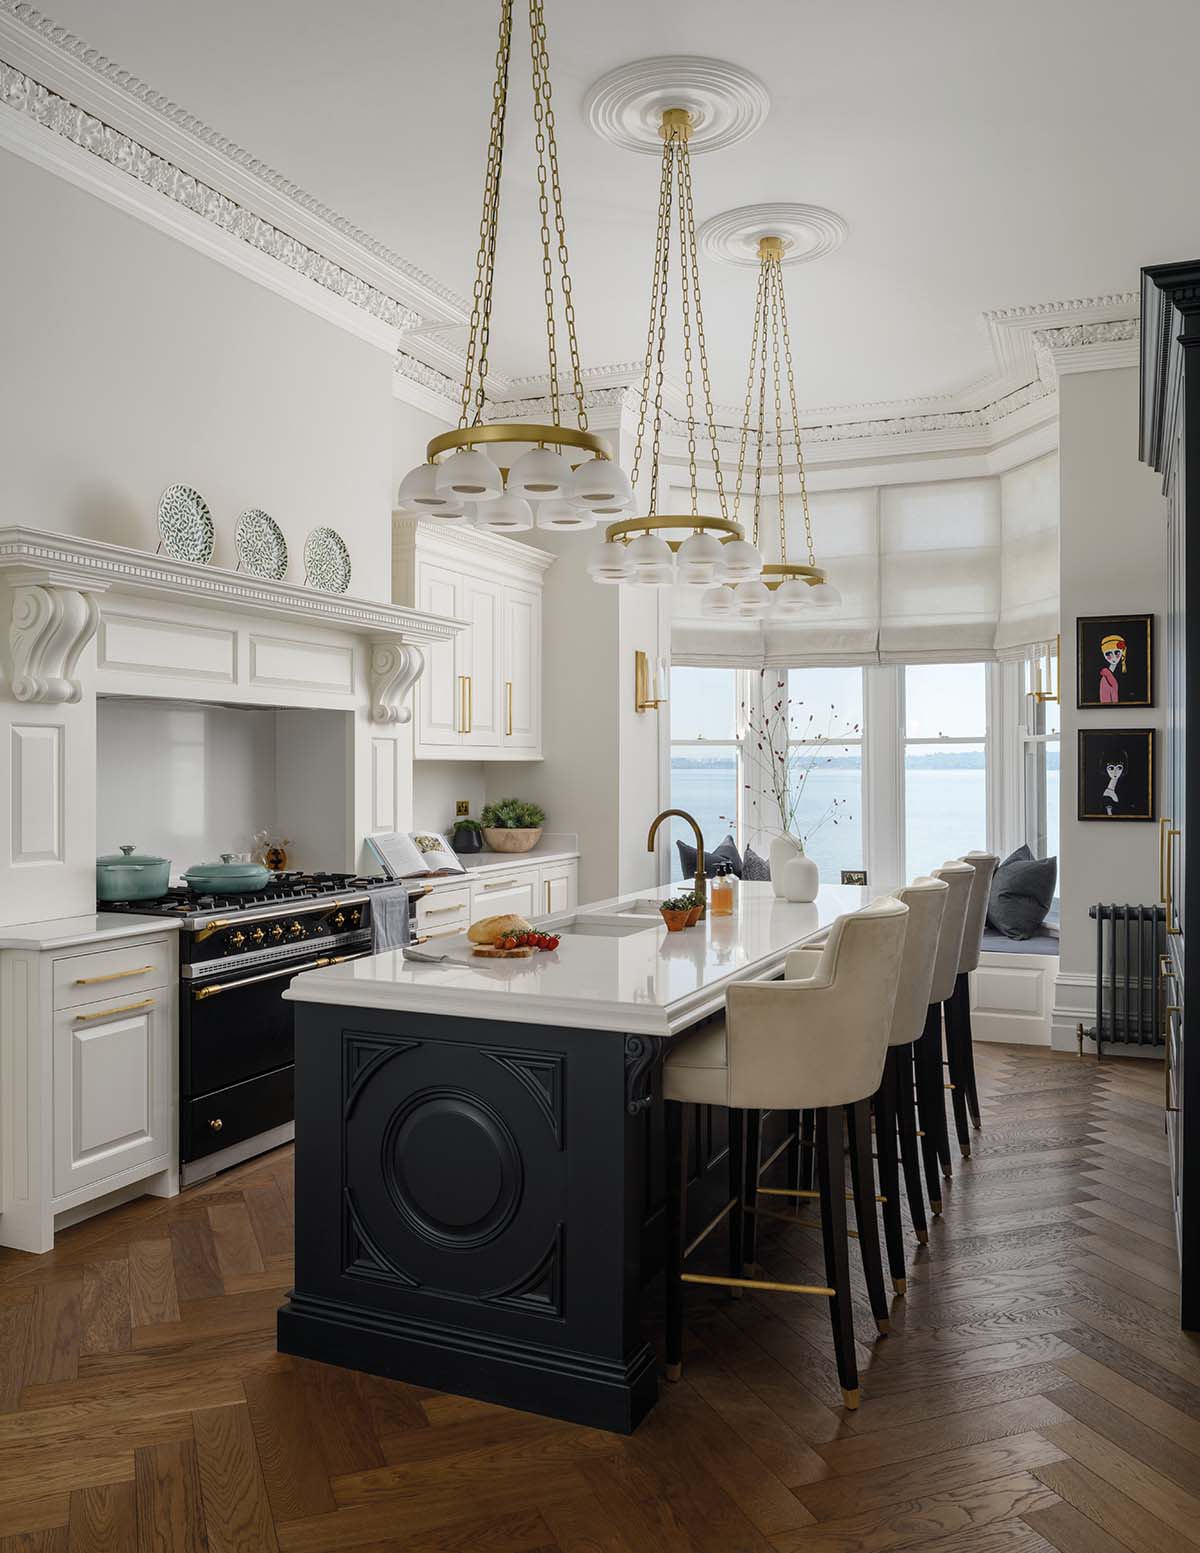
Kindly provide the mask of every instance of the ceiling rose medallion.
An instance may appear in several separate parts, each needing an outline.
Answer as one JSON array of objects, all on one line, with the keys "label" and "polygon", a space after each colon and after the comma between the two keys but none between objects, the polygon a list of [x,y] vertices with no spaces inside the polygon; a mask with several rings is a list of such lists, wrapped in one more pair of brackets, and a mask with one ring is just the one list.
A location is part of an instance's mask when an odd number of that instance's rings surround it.
[{"label": "ceiling rose medallion", "polygon": [[701,254],[721,262],[758,269],[760,265],[759,241],[765,236],[777,237],[782,245],[780,264],[789,266],[820,258],[840,247],[846,238],[848,229],[844,220],[832,210],[810,204],[777,202],[743,206],[715,215],[702,222],[697,234]]},{"label": "ceiling rose medallion", "polygon": [[[429,441],[426,462],[409,471],[399,487],[398,506],[418,515],[454,523],[469,519],[482,528],[509,533],[532,528],[564,529],[591,528],[599,518],[626,511],[633,500],[630,479],[611,457],[607,443],[589,429],[576,329],[556,135],[543,0],[528,0],[535,156],[541,251],[540,278],[547,352],[550,424],[486,420],[488,362],[511,59],[514,0],[501,0],[478,248],[458,427]],[[563,347],[570,392],[560,389],[559,347]]]},{"label": "ceiling rose medallion", "polygon": [[749,71],[726,61],[698,56],[668,55],[631,62],[606,73],[589,88],[582,107],[587,120],[598,136],[624,149],[660,156],[662,147],[660,128],[664,111],[674,108],[685,110],[691,118],[690,153],[699,154],[733,145],[755,133],[767,116],[771,100],[763,83]]}]

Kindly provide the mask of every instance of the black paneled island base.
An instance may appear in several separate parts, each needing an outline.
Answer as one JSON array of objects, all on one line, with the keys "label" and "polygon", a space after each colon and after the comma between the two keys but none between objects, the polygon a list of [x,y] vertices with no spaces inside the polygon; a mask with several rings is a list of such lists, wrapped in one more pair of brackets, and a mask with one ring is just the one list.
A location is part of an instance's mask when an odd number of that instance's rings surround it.
[{"label": "black paneled island base", "polygon": [[[859,889],[827,889],[816,906],[788,905],[761,885],[744,896],[739,916],[670,936],[655,917],[604,933],[623,916],[619,902],[579,914],[590,930],[565,919],[558,953],[527,961],[416,965],[395,952],[300,976],[287,994],[296,1004],[296,1250],[294,1290],[277,1318],[281,1351],[624,1433],[633,1431],[657,1398],[657,1365],[638,1316],[642,1284],[658,1267],[663,1132],[657,1078],[663,1046],[720,1011],[729,981],[778,974],[787,950],[860,901]],[[725,1200],[725,1112],[695,1112],[688,1217],[699,1228]]]}]

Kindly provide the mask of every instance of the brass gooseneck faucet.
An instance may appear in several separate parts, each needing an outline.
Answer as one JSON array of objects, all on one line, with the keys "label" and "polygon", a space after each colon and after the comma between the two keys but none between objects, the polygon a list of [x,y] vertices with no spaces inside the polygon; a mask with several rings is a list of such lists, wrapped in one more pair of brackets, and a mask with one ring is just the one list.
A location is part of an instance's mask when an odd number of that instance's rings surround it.
[{"label": "brass gooseneck faucet", "polygon": [[707,881],[705,871],[705,855],[703,835],[697,822],[692,815],[680,809],[672,808],[659,813],[650,826],[647,844],[647,852],[654,853],[656,834],[662,822],[669,817],[679,817],[690,825],[694,833],[696,844],[696,871],[694,885],[694,892],[702,907],[701,917],[707,916]]}]

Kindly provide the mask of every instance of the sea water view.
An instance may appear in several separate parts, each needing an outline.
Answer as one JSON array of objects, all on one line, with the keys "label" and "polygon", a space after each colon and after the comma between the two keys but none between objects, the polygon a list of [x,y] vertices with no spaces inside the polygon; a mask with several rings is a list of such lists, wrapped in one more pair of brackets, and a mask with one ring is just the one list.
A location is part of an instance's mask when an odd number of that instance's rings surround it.
[{"label": "sea water view", "polygon": [[[949,766],[944,755],[910,755],[905,767],[906,875],[910,877],[940,865],[944,860],[986,843],[986,787],[982,752],[973,766]],[[841,869],[865,867],[862,828],[861,763],[848,760],[814,768],[806,779],[804,800],[797,818],[796,832],[804,835],[829,808],[834,798],[842,800],[835,823],[829,820],[810,838],[806,849],[819,866],[824,880],[836,882]],[[672,760],[671,803],[695,815],[708,844],[714,846],[737,827],[728,819],[737,812],[737,770],[735,758],[714,756],[705,761],[676,755]],[[1054,823],[1047,850],[1051,856],[1057,851],[1059,772],[1056,765],[1047,770],[1047,807]],[[690,840],[688,828],[675,821],[673,835]],[[682,874],[675,856],[675,876]]]}]

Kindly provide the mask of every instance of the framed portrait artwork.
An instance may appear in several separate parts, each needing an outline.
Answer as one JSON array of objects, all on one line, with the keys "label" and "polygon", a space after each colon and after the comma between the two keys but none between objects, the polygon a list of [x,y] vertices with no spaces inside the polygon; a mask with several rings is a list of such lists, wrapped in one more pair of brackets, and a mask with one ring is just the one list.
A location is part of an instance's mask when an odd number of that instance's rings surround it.
[{"label": "framed portrait artwork", "polygon": [[1155,817],[1155,778],[1154,759],[1155,731],[1151,729],[1131,729],[1085,728],[1078,731],[1078,820],[1117,821],[1153,821]]},{"label": "framed portrait artwork", "polygon": [[1146,707],[1154,705],[1153,615],[1106,615],[1077,618],[1077,707],[1082,709],[1118,707]]}]

